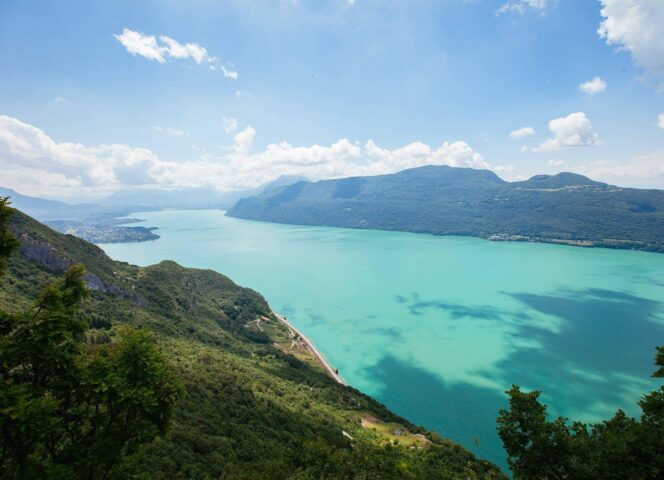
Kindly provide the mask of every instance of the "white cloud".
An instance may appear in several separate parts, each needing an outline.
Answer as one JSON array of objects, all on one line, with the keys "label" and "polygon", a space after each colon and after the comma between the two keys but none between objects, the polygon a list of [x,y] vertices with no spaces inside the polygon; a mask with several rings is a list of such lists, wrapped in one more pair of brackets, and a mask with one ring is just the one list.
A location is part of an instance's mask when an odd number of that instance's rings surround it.
[{"label": "white cloud", "polygon": [[658,121],[657,125],[659,127],[657,128],[664,129],[664,113],[663,113],[658,116]]},{"label": "white cloud", "polygon": [[132,185],[149,183],[159,164],[159,160],[150,150],[114,144],[89,147],[76,143],[57,143],[39,129],[8,116],[0,116],[0,169],[3,173],[3,183],[9,181],[16,187],[37,184],[48,187],[52,190],[57,189],[69,190],[80,189],[81,193],[93,192],[100,187],[110,189],[118,185]]},{"label": "white cloud", "polygon": [[529,10],[541,11],[545,9],[548,3],[548,0],[517,0],[513,1],[507,2],[495,11],[497,15],[511,13],[517,13],[523,15]]},{"label": "white cloud", "polygon": [[597,33],[608,43],[630,52],[634,63],[639,67],[644,69],[647,79],[654,81],[659,90],[664,89],[664,2],[660,0],[600,0],[602,7],[600,12],[603,18]]},{"label": "white cloud", "polygon": [[121,34],[117,34],[113,36],[126,48],[128,52],[135,56],[139,55],[145,58],[156,61],[160,63],[165,63],[165,59],[163,55],[165,48],[158,45],[156,37],[152,35],[147,35],[125,28]]},{"label": "white cloud", "polygon": [[0,116],[0,167],[3,185],[33,195],[48,195],[60,197],[97,197],[128,186],[139,188],[149,186],[160,186],[165,188],[210,185],[220,190],[229,190],[256,186],[284,174],[303,175],[314,180],[359,175],[385,174],[428,164],[478,168],[490,168],[489,164],[464,141],[445,142],[437,148],[418,142],[394,149],[382,148],[370,139],[362,146],[343,138],[329,145],[294,146],[285,141],[268,145],[263,149],[254,152],[255,129],[249,126],[235,135],[233,147],[218,155],[203,154],[197,159],[180,162],[165,162],[149,149],[114,144],[110,145],[86,146],[79,143],[57,142],[40,129],[8,116]]},{"label": "white cloud", "polygon": [[236,119],[232,117],[225,117],[225,115],[222,119],[222,126],[227,133],[231,133],[235,131],[238,127],[238,123]]},{"label": "white cloud", "polygon": [[538,152],[558,150],[569,147],[582,147],[594,145],[599,143],[598,137],[592,130],[591,122],[583,112],[577,112],[564,117],[554,119],[549,122],[549,129],[555,136],[546,140],[533,150]]},{"label": "white cloud", "polygon": [[160,35],[158,39],[153,35],[147,35],[124,27],[122,34],[113,35],[126,49],[130,53],[135,56],[138,55],[151,60],[166,64],[167,58],[178,59],[180,60],[189,59],[200,65],[207,65],[211,70],[218,71],[222,71],[225,78],[237,79],[239,75],[237,71],[231,70],[222,65],[217,57],[210,55],[206,49],[200,45],[195,43],[188,43],[182,44],[175,40],[165,35]]},{"label": "white cloud", "polygon": [[225,78],[229,78],[235,80],[239,79],[239,75],[237,71],[232,70],[228,69],[222,65],[217,65],[213,64],[209,66],[211,67],[210,68],[215,71],[221,70]]},{"label": "white cloud", "polygon": [[586,175],[597,180],[626,187],[647,188],[664,188],[664,152],[637,156],[625,162],[619,162],[599,161],[571,169],[574,172]]},{"label": "white cloud", "polygon": [[548,166],[555,167],[560,166],[564,164],[564,161],[557,159],[549,159],[547,163]]},{"label": "white cloud", "polygon": [[366,169],[368,175],[389,172],[380,170],[386,169],[392,172],[427,164],[444,165],[456,167],[490,168],[489,164],[483,160],[482,156],[471,148],[466,142],[460,141],[443,143],[439,148],[433,148],[421,142],[417,142],[392,150],[378,147],[372,140],[368,140],[364,147],[364,153],[370,160],[368,165],[362,165],[360,169]]},{"label": "white cloud", "polygon": [[531,127],[524,127],[513,131],[509,134],[509,138],[514,140],[521,139],[525,138],[525,137],[533,135],[537,132]]},{"label": "white cloud", "polygon": [[175,40],[167,36],[162,35],[158,38],[167,46],[161,48],[170,57],[178,59],[185,59],[190,58],[198,64],[208,63],[212,63],[215,59],[209,55],[205,48],[197,44],[193,43],[181,44]]},{"label": "white cloud", "polygon": [[599,77],[594,77],[593,79],[580,84],[578,88],[585,93],[589,95],[593,95],[597,93],[605,92],[607,86],[606,82]]},{"label": "white cloud", "polygon": [[235,135],[234,139],[235,143],[234,147],[236,152],[245,154],[249,151],[253,143],[256,133],[255,129],[248,125],[245,129]]},{"label": "white cloud", "polygon": [[185,136],[189,136],[189,132],[179,129],[168,127],[161,127],[157,126],[153,129],[158,132],[164,132],[169,134],[173,136],[178,136],[180,137]]}]

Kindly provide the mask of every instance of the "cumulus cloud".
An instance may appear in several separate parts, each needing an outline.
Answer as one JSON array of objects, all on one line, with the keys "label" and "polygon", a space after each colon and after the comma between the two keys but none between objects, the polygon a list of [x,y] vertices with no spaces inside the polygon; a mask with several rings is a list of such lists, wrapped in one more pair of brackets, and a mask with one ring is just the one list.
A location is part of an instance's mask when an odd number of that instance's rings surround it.
[{"label": "cumulus cloud", "polygon": [[592,130],[591,123],[584,112],[576,112],[564,117],[554,119],[549,122],[549,128],[554,136],[544,141],[537,147],[533,150],[540,152],[558,150],[569,147],[582,147],[594,145],[599,143],[598,137]]},{"label": "cumulus cloud", "polygon": [[555,167],[560,166],[564,164],[564,161],[557,159],[550,159],[549,161],[548,159],[547,165],[551,167]]},{"label": "cumulus cloud", "polygon": [[210,55],[206,49],[200,45],[195,43],[188,43],[182,44],[168,36],[160,35],[158,38],[153,35],[147,35],[140,32],[124,28],[122,33],[114,36],[125,48],[128,52],[135,56],[140,56],[161,63],[166,63],[168,58],[183,60],[189,59],[200,65],[206,65],[212,70],[221,71],[226,78],[235,79],[239,78],[238,72],[227,68],[223,65],[217,57]]},{"label": "cumulus cloud", "polygon": [[391,172],[426,164],[445,165],[456,167],[489,168],[489,164],[483,160],[482,156],[471,148],[467,143],[462,141],[452,142],[446,142],[437,148],[433,148],[421,142],[417,142],[392,150],[379,147],[372,140],[368,140],[364,147],[364,154],[374,161],[360,168],[367,169],[369,175],[374,170],[376,174],[381,173],[380,168],[387,167]]},{"label": "cumulus cloud", "polygon": [[663,113],[658,116],[658,120],[657,124],[658,128],[663,129],[664,129],[664,113]]},{"label": "cumulus cloud", "polygon": [[534,135],[536,133],[533,127],[524,127],[513,131],[509,134],[509,138],[513,140],[522,139],[528,136]]},{"label": "cumulus cloud", "polygon": [[237,130],[238,124],[237,120],[235,118],[231,117],[225,117],[225,115],[222,119],[222,126],[226,132],[230,134],[236,130]]},{"label": "cumulus cloud", "polygon": [[234,139],[235,143],[234,147],[236,152],[241,153],[247,153],[251,147],[253,143],[256,133],[255,129],[248,125],[245,129],[235,135]]},{"label": "cumulus cloud", "polygon": [[206,154],[197,159],[182,162],[164,161],[148,149],[115,144],[109,145],[87,146],[79,143],[57,142],[40,129],[9,116],[0,116],[0,167],[3,185],[34,195],[46,194],[63,198],[69,197],[100,196],[128,186],[142,187],[155,186],[167,188],[209,185],[221,190],[228,190],[252,187],[271,180],[280,175],[303,175],[314,180],[359,175],[371,175],[384,174],[428,164],[478,168],[490,168],[489,164],[464,141],[445,142],[437,148],[418,142],[394,149],[382,148],[370,139],[363,145],[354,143],[344,137],[329,145],[295,146],[286,141],[267,145],[264,149],[255,150],[256,130],[248,126],[235,135],[233,147],[218,155]]},{"label": "cumulus cloud", "polygon": [[664,2],[656,0],[600,0],[602,7],[600,12],[603,19],[597,33],[609,44],[630,52],[633,62],[639,67],[643,69],[648,80],[653,81],[659,90],[664,90],[664,27]]},{"label": "cumulus cloud", "polygon": [[606,82],[599,77],[594,77],[593,79],[580,84],[578,88],[585,93],[589,95],[593,95],[605,91],[607,86]]},{"label": "cumulus cloud", "polygon": [[77,143],[57,143],[39,129],[8,116],[0,116],[0,168],[3,172],[3,183],[7,182],[31,185],[39,184],[55,189],[60,188],[65,189],[80,188],[83,193],[101,187],[112,188],[120,184],[131,185],[149,183],[159,165],[159,160],[150,150],[114,144],[87,147]]},{"label": "cumulus cloud", "polygon": [[514,1],[507,2],[497,9],[496,14],[499,15],[510,13],[517,13],[521,15],[525,14],[528,10],[540,11],[544,10],[548,4],[548,0],[518,0]]}]

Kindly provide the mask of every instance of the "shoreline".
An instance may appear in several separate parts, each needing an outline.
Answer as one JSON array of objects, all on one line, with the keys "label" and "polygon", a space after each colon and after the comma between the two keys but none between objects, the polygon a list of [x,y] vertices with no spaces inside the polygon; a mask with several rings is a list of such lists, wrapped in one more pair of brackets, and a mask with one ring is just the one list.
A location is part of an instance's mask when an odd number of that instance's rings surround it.
[{"label": "shoreline", "polygon": [[296,335],[304,342],[307,347],[322,366],[328,375],[339,384],[346,386],[348,385],[329,363],[325,358],[315,347],[312,342],[295,327],[283,316],[276,313],[277,312],[272,312],[276,318],[290,330],[292,334]]},{"label": "shoreline", "polygon": [[283,225],[316,228],[332,228],[413,234],[420,235],[430,235],[436,237],[451,237],[470,238],[493,242],[516,243],[528,243],[564,246],[575,248],[594,249],[621,250],[657,254],[664,254],[664,246],[650,246],[639,240],[615,239],[608,240],[600,239],[594,239],[574,240],[521,235],[516,234],[512,236],[520,238],[500,239],[489,238],[500,234],[441,233],[430,231],[424,231],[401,229],[379,228],[370,228],[359,226],[344,226],[329,224],[313,224],[284,222],[231,215],[226,214],[229,210],[217,209],[224,212],[224,216],[238,220]]}]

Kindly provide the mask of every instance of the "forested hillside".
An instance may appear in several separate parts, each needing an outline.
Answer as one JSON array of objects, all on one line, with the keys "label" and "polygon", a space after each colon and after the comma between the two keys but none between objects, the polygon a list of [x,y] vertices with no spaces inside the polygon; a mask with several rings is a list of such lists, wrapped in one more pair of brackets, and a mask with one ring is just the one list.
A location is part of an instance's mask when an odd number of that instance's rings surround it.
[{"label": "forested hillside", "polygon": [[576,174],[540,175],[525,181],[507,183],[490,171],[442,166],[426,166],[388,175],[327,180],[314,183],[301,182],[253,197],[241,199],[227,214],[239,218],[282,223],[407,231],[443,235],[466,235],[499,240],[540,241],[586,246],[598,246],[656,251],[664,251],[664,191],[623,188],[600,183]]},{"label": "forested hillside", "polygon": [[89,347],[119,343],[124,326],[149,328],[174,377],[184,385],[166,433],[134,452],[127,451],[121,466],[112,471],[112,478],[198,479],[211,478],[375,479],[504,478],[495,466],[478,459],[458,445],[401,419],[372,399],[329,378],[286,327],[276,320],[263,296],[213,271],[188,269],[169,261],[144,268],[110,260],[98,247],[74,237],[58,233],[15,210],[9,227],[21,244],[9,259],[7,271],[0,279],[0,310],[11,314],[30,308],[48,285],[57,280],[72,264],[85,265],[84,279],[90,291],[78,314],[87,327],[79,340]]}]

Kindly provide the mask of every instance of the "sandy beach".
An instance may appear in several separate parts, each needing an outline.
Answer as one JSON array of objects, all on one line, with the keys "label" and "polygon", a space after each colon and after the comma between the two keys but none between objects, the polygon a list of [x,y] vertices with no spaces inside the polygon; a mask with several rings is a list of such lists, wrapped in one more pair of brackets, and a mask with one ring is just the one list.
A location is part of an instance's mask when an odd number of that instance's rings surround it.
[{"label": "sandy beach", "polygon": [[274,312],[273,312],[276,318],[289,328],[294,335],[297,335],[322,365],[329,376],[342,385],[347,385],[347,384],[331,365],[327,361],[324,357],[315,347],[312,342],[295,327],[284,317]]}]

